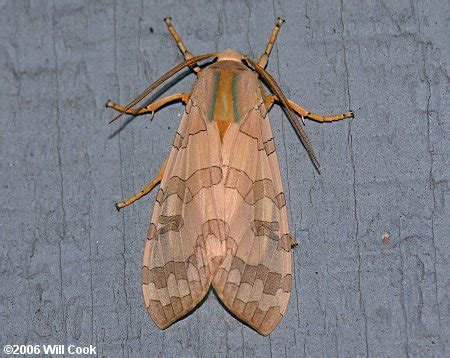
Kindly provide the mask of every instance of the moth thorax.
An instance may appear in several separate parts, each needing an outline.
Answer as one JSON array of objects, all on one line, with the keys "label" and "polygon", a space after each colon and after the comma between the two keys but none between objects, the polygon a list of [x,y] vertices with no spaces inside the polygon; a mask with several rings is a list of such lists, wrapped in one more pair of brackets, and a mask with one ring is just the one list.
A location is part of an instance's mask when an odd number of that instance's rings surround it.
[{"label": "moth thorax", "polygon": [[231,49],[227,49],[220,53],[217,59],[219,61],[232,61],[241,62],[242,58],[242,54],[235,50]]}]

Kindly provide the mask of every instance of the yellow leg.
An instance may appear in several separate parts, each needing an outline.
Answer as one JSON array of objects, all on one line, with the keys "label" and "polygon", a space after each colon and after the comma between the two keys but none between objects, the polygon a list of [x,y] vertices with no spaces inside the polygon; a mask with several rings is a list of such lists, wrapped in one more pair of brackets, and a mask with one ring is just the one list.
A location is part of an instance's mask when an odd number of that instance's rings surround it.
[{"label": "yellow leg", "polygon": [[155,179],[150,182],[144,189],[136,194],[132,197],[122,202],[118,203],[115,204],[116,207],[118,211],[123,208],[133,203],[149,193],[162,179],[163,177],[167,162],[167,160],[160,169]]},{"label": "yellow leg", "polygon": [[[192,53],[188,51],[185,45],[178,34],[174,28],[170,17],[163,19],[167,26],[170,33],[176,42],[184,57],[186,61],[187,60],[193,57]],[[188,66],[196,73],[200,72],[201,71],[200,67],[195,64],[191,66]]]},{"label": "yellow leg", "polygon": [[[131,108],[126,111],[125,114],[139,115],[149,113],[154,113],[160,108],[168,103],[180,100],[185,104],[186,104],[189,98],[189,95],[185,93],[175,94],[158,100],[145,107],[138,109]],[[111,108],[119,112],[123,112],[125,109],[125,107],[115,103],[110,100],[106,104],[106,108]]]},{"label": "yellow leg", "polygon": [[[300,106],[294,102],[288,100],[289,107],[301,117],[302,119],[307,118],[321,123],[326,122],[338,121],[347,118],[354,118],[354,114],[353,111],[346,112],[341,114],[327,116],[323,116],[313,113],[312,113]],[[269,95],[264,99],[264,103],[268,111],[275,101],[279,101],[275,95]]]},{"label": "yellow leg", "polygon": [[264,69],[267,65],[268,59],[278,35],[279,30],[281,26],[284,22],[284,20],[280,18],[278,18],[268,43],[266,46],[264,53],[261,55],[258,61],[258,65]]}]

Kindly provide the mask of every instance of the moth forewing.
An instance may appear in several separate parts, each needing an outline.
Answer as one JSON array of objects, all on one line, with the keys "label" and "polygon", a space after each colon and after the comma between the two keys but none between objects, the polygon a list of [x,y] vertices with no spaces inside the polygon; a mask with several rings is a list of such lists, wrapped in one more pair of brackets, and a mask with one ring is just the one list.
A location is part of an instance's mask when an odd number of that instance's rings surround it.
[{"label": "moth forewing", "polygon": [[[209,226],[219,219],[221,213],[209,204],[213,200],[220,200],[220,193],[216,188],[222,179],[222,173],[218,144],[214,137],[218,137],[210,124],[204,121],[199,106],[195,105],[195,98],[198,94],[198,88],[195,87],[187,106],[175,138],[158,194],[151,220],[148,240],[146,245],[143,265],[146,276],[143,280],[143,290],[148,312],[159,327],[164,328],[185,315],[203,298],[210,286],[212,278],[211,272],[213,261],[219,254],[212,248],[207,239]],[[210,150],[210,145],[215,142],[215,150]],[[219,236],[218,241],[225,239]]]},{"label": "moth forewing", "polygon": [[249,94],[248,98],[254,98],[249,110],[241,121],[234,123],[235,130],[232,138],[225,137],[231,145],[223,147],[224,157],[229,159],[223,164],[228,170],[225,180],[225,199],[228,204],[226,218],[230,228],[225,257],[213,282],[214,288],[225,305],[238,317],[260,333],[266,336],[274,329],[284,314],[289,300],[291,281],[291,239],[289,235],[285,203],[279,167],[269,120],[257,78],[252,72],[248,71],[245,75],[248,79],[245,87]]}]

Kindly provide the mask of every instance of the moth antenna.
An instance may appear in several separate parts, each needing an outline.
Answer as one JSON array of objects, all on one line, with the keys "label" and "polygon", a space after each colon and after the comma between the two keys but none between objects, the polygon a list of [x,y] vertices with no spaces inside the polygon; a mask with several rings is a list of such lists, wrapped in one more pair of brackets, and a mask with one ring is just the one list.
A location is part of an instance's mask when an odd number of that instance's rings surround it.
[{"label": "moth antenna", "polygon": [[269,73],[250,58],[248,56],[244,56],[245,61],[249,63],[261,77],[265,80],[269,87],[279,99],[285,109],[289,119],[299,137],[306,149],[317,170],[321,167],[317,157],[314,152],[313,148],[309,139],[307,135],[301,126],[299,121],[297,121],[294,115],[289,106],[288,101],[281,89],[277,83]]},{"label": "moth antenna", "polygon": [[263,54],[260,57],[258,61],[258,65],[262,68],[264,69],[267,65],[269,57],[273,47],[278,35],[280,29],[282,25],[282,24],[286,21],[279,17],[278,17],[274,28],[267,44]]},{"label": "moth antenna", "polygon": [[[172,37],[173,37],[177,44],[185,59],[185,60],[189,59],[193,57],[192,53],[187,49],[184,43],[177,32],[173,26],[171,17],[166,17],[164,20]],[[193,65],[195,66],[190,66],[190,67],[195,73],[199,73],[202,69],[197,65]]]},{"label": "moth antenna", "polygon": [[127,111],[138,103],[154,90],[168,79],[184,68],[191,65],[209,58],[213,57],[217,57],[218,53],[207,53],[209,54],[200,55],[189,59],[180,64],[173,68],[162,76],[156,81],[148,87],[133,100],[128,104],[126,106],[123,111],[122,111],[110,120],[109,123],[113,122],[122,116]]}]

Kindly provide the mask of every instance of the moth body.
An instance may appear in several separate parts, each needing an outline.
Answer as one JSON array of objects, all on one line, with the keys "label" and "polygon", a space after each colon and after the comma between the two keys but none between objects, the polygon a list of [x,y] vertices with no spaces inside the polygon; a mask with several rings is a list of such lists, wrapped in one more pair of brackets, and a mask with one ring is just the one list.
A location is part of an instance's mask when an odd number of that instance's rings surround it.
[{"label": "moth body", "polygon": [[[237,317],[261,334],[266,335],[273,331],[285,313],[290,297],[292,273],[292,247],[295,242],[289,234],[285,195],[283,190],[277,154],[268,115],[269,108],[276,100],[285,107],[288,117],[314,163],[319,165],[308,138],[292,112],[321,122],[353,117],[353,112],[332,116],[319,116],[286,99],[277,83],[264,69],[283,20],[278,19],[265,51],[257,63],[233,49],[194,57],[187,49],[172,26],[171,19],[166,18],[169,30],[185,57],[185,61],[165,74],[125,107],[108,102],[106,106],[121,111],[112,121],[125,113],[134,114],[152,113],[173,100],[183,100],[185,108],[168,158],[155,179],[140,192],[126,201],[116,204],[117,210],[125,207],[148,193],[160,182],[145,244],[142,272],[142,288],[146,309],[158,327],[165,328],[190,312],[205,296],[211,286],[226,307]],[[166,80],[188,65],[198,76],[190,93],[174,94],[139,109],[133,107]],[[266,96],[263,92],[260,79],[264,80],[273,93]],[[217,60],[201,68],[197,63],[212,58]]]}]

